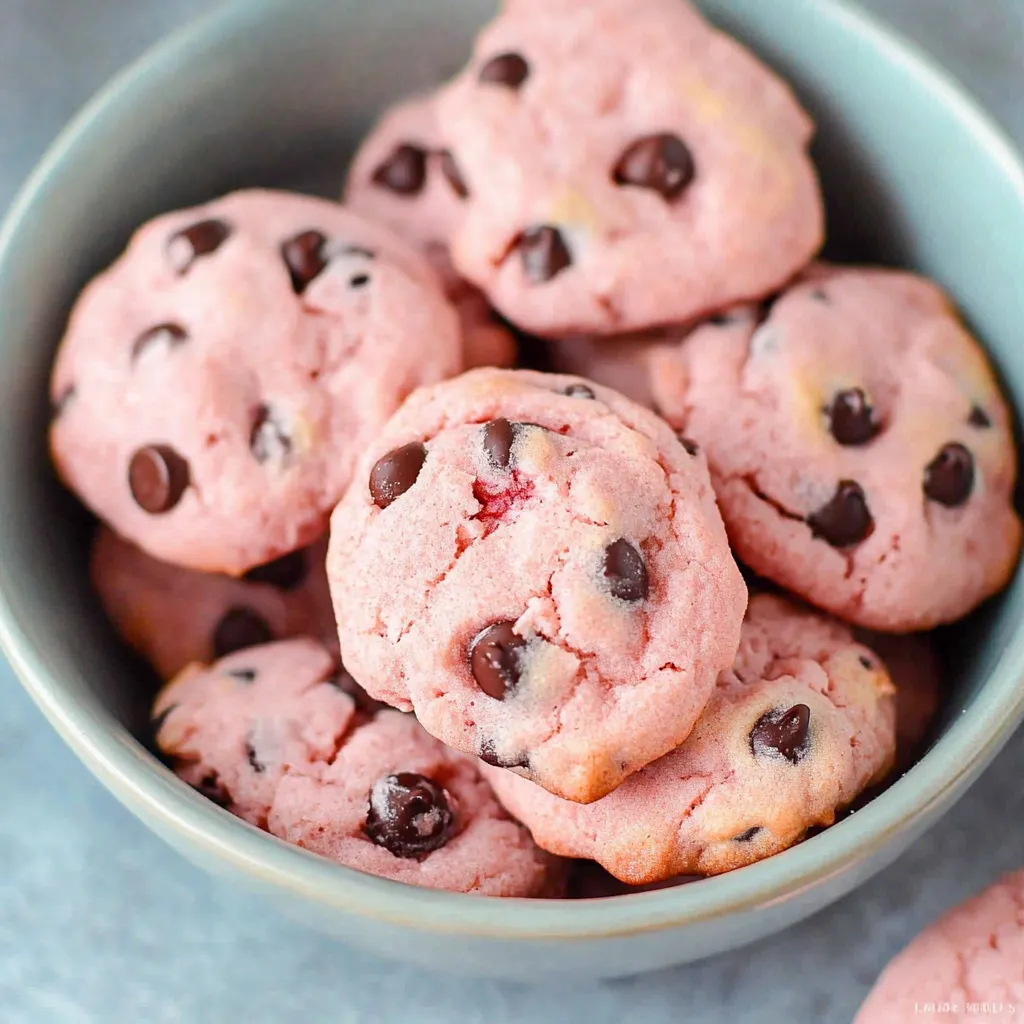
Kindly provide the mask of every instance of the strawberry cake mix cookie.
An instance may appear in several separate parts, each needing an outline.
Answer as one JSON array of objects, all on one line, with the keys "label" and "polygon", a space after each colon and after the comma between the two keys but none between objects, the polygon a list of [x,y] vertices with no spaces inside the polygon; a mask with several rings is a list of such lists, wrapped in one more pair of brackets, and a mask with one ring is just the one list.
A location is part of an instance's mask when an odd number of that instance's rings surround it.
[{"label": "strawberry cake mix cookie", "polygon": [[1024,1018],[1024,870],[1009,875],[973,899],[952,910],[912,941],[885,969],[857,1015],[854,1024],[902,1024],[931,1015],[948,1022],[1015,1022]]},{"label": "strawberry cake mix cookie", "polygon": [[445,146],[448,177],[461,185],[463,214],[450,242],[455,268],[484,291],[494,306],[524,330],[550,336],[582,332],[615,333],[669,321],[684,321],[738,300],[761,297],[786,281],[811,259],[823,240],[823,211],[817,178],[807,151],[814,127],[786,84],[738,43],[715,29],[684,0],[515,0],[480,34],[468,68],[438,95],[437,116]]},{"label": "strawberry cake mix cookie", "polygon": [[332,519],[327,568],[347,667],[374,697],[415,712],[426,730],[455,748],[507,767],[572,801],[594,801],[686,738],[712,691],[718,672],[733,662],[747,593],[729,549],[703,458],[691,454],[659,418],[618,394],[576,378],[522,371],[479,370],[413,395],[369,448]]},{"label": "strawberry cake mix cookie", "polygon": [[121,258],[87,287],[75,306],[52,374],[53,421],[50,436],[53,457],[64,482],[119,533],[163,561],[236,575],[310,543],[325,531],[327,516],[345,489],[357,456],[411,389],[460,372],[462,356],[458,320],[425,260],[389,232],[326,200],[279,192],[247,191],[156,219],[140,229]]},{"label": "strawberry cake mix cookie", "polygon": [[170,679],[192,662],[209,663],[237,650],[297,636],[316,637],[337,656],[337,632],[325,574],[326,539],[253,569],[240,578],[194,571],[156,560],[102,525],[94,538],[90,564],[92,583],[109,618],[125,642],[151,663],[162,679]]},{"label": "strawberry cake mix cookie", "polygon": [[424,732],[411,717],[389,710],[375,714],[360,710],[349,679],[338,675],[330,653],[311,640],[290,640],[238,652],[208,667],[191,666],[161,691],[153,710],[157,743],[184,780],[235,814],[281,838],[356,869],[421,886],[501,896],[560,895],[565,872],[557,859],[539,850],[524,829],[500,808],[474,759],[455,753]]},{"label": "strawberry cake mix cookie", "polygon": [[561,855],[595,859],[623,883],[644,884],[687,874],[718,874],[762,859],[797,843],[812,826],[832,824],[837,811],[889,771],[895,748],[894,689],[883,664],[870,650],[855,642],[847,627],[769,594],[751,598],[735,665],[720,676],[714,694],[689,738],[676,750],[633,775],[607,797],[586,806],[570,803],[511,773],[495,768],[484,769],[502,803],[530,829],[539,846]]}]

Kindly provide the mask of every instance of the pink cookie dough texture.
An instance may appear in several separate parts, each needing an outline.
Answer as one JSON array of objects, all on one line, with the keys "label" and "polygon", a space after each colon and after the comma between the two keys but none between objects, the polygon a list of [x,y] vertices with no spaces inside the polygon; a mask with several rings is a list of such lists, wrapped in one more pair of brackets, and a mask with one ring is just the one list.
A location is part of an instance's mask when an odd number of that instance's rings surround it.
[{"label": "pink cookie dough texture", "polygon": [[441,142],[433,95],[422,95],[400,102],[385,112],[355,154],[344,191],[345,204],[357,213],[384,224],[423,251],[442,278],[446,293],[459,314],[464,342],[464,368],[483,366],[511,367],[516,362],[516,344],[511,332],[496,320],[486,299],[457,273],[449,259],[448,242],[463,214],[465,201],[459,181],[450,177],[452,163]]},{"label": "pink cookie dough texture", "polygon": [[461,371],[459,322],[425,259],[388,231],[326,200],[280,192],[246,190],[203,206],[162,216],[138,230],[121,259],[87,286],[75,306],[53,370],[51,388],[55,414],[50,435],[52,454],[62,480],[119,533],[163,561],[234,576],[312,542],[325,531],[327,516],[346,487],[356,457],[411,390]]},{"label": "pink cookie dough texture", "polygon": [[325,573],[326,539],[252,570],[243,578],[199,572],[158,561],[101,525],[93,542],[90,564],[91,579],[103,607],[118,633],[167,681],[192,662],[209,663],[237,649],[298,636],[316,637],[338,657],[337,632]]},{"label": "pink cookie dough texture", "polygon": [[312,641],[300,638],[238,652],[209,667],[191,666],[161,692],[154,707],[157,742],[184,780],[237,815],[275,835],[352,868],[421,886],[492,895],[525,896],[560,895],[565,872],[557,859],[537,849],[526,831],[501,809],[473,759],[449,750],[422,731],[413,718],[388,709],[375,715],[359,711],[350,693],[352,681],[338,675],[330,653]]},{"label": "pink cookie dough texture", "polygon": [[738,43],[710,26],[690,4],[677,0],[515,0],[480,34],[469,66],[437,96],[437,121],[467,194],[464,213],[451,239],[452,260],[461,273],[484,291],[494,306],[524,330],[549,337],[582,332],[617,333],[658,323],[688,320],[738,300],[762,297],[807,265],[823,241],[824,219],[818,181],[807,151],[814,127],[787,85]]},{"label": "pink cookie dough texture", "polygon": [[934,1016],[947,1022],[1017,1022],[1024,1013],[1024,869],[1009,875],[974,898],[958,906],[921,933],[885,969],[855,1018],[855,1024],[906,1024],[929,1014],[928,1005],[935,1006]]},{"label": "pink cookie dough texture", "polygon": [[1008,410],[980,344],[965,330],[944,293],[927,279],[888,269],[817,265],[775,301],[756,311],[748,307],[679,333],[676,340],[634,345],[633,354],[646,371],[651,406],[705,450],[719,502],[737,556],[754,570],[822,608],[864,627],[895,633],[924,630],[960,618],[1007,583],[1019,556],[1021,526],[1012,504],[1017,461]]},{"label": "pink cookie dough texture", "polygon": [[881,661],[868,649],[855,643],[847,627],[770,595],[752,597],[734,667],[720,675],[715,691],[690,737],[674,751],[633,775],[604,799],[585,806],[564,801],[512,773],[488,766],[485,771],[503,805],[528,827],[539,845],[557,854],[596,860],[621,881],[637,886],[687,874],[718,874],[762,859],[797,843],[811,827],[832,824],[837,810],[851,803],[862,790],[885,775],[892,763],[895,743],[894,689]]},{"label": "pink cookie dough texture", "polygon": [[692,456],[660,419],[614,392],[572,378],[526,371],[479,370],[413,395],[368,449],[350,489],[332,517],[327,568],[347,667],[374,697],[415,713],[426,730],[454,748],[509,767],[568,799],[587,802],[605,795],[630,774],[684,740],[737,647],[747,592],[728,547],[703,458]]}]

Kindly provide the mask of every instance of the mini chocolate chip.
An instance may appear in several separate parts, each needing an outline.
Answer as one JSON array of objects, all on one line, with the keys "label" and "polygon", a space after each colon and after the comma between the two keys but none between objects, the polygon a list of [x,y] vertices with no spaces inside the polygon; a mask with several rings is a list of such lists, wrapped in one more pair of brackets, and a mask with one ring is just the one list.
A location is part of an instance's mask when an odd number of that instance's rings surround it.
[{"label": "mini chocolate chip", "polygon": [[76,389],[74,385],[69,385],[51,402],[51,419],[55,420],[60,417],[76,396]]},{"label": "mini chocolate chip", "polygon": [[923,487],[925,495],[931,500],[948,507],[958,507],[967,501],[972,491],[974,482],[974,463],[972,454],[963,444],[952,442],[945,445],[925,469]]},{"label": "mini chocolate chip", "polygon": [[307,577],[306,549],[300,549],[282,556],[275,560],[247,571],[244,575],[244,579],[253,583],[268,584],[284,591],[290,591],[298,588]]},{"label": "mini chocolate chip", "polygon": [[497,754],[492,740],[485,740],[481,745],[478,755],[483,762],[496,767],[507,768],[522,767],[529,768],[529,757],[526,753],[510,757],[503,757]]},{"label": "mini chocolate chip", "polygon": [[613,171],[613,179],[616,184],[637,186],[659,192],[667,202],[676,199],[693,180],[695,175],[695,167],[692,155],[685,143],[676,135],[668,133],[657,133],[637,139],[622,153]]},{"label": "mini chocolate chip", "polygon": [[257,670],[253,668],[241,668],[230,670],[226,674],[230,677],[245,683],[250,683],[254,682],[258,674]]},{"label": "mini chocolate chip", "polygon": [[258,774],[262,774],[265,770],[266,766],[259,760],[255,748],[250,740],[246,740],[245,746],[245,750],[248,762],[253,771]]},{"label": "mini chocolate chip", "polygon": [[810,297],[814,300],[826,304],[830,302],[828,295],[822,288],[815,288],[810,293]]},{"label": "mini chocolate chip", "polygon": [[865,655],[860,655],[858,659],[861,665],[867,670],[873,670],[875,666],[871,660]]},{"label": "mini chocolate chip", "polygon": [[281,255],[287,267],[295,293],[301,295],[315,278],[321,274],[329,262],[325,250],[327,242],[326,236],[317,230],[310,229],[302,232],[283,242],[280,248]]},{"label": "mini chocolate chip", "polygon": [[140,508],[151,514],[167,513],[177,505],[190,482],[190,463],[171,446],[160,444],[153,444],[137,449],[132,455],[128,470],[128,482],[131,494]]},{"label": "mini chocolate chip", "polygon": [[514,424],[504,418],[498,418],[487,423],[483,429],[483,444],[484,450],[490,463],[499,469],[508,470],[511,459],[511,452],[519,424]]},{"label": "mini chocolate chip", "polygon": [[166,248],[167,257],[173,269],[180,275],[185,274],[197,259],[215,252],[227,239],[231,233],[231,229],[227,223],[218,219],[208,219],[194,224],[176,233],[168,240]]},{"label": "mini chocolate chip", "polygon": [[273,632],[266,620],[251,608],[237,606],[229,609],[218,622],[213,633],[212,640],[214,660],[218,660],[236,651],[268,643],[274,640]]},{"label": "mini chocolate chip", "polygon": [[440,150],[439,159],[441,172],[451,188],[460,199],[466,199],[469,195],[469,190],[453,155],[449,149]]},{"label": "mini chocolate chip", "polygon": [[572,257],[559,230],[551,225],[540,225],[526,229],[514,240],[512,248],[519,253],[524,273],[528,280],[537,284],[547,282],[572,264]]},{"label": "mini chocolate chip", "polygon": [[613,596],[624,601],[634,602],[643,600],[648,596],[649,586],[647,570],[642,556],[638,549],[621,537],[605,548],[603,573]]},{"label": "mini chocolate chip", "polygon": [[834,496],[824,505],[807,517],[807,522],[815,538],[823,540],[835,548],[846,548],[860,543],[874,532],[874,521],[868,508],[864,491],[857,482],[843,479],[838,485]]},{"label": "mini chocolate chip", "polygon": [[481,68],[478,75],[478,82],[482,84],[491,84],[505,86],[516,91],[528,77],[530,71],[529,64],[521,55],[515,52],[504,52],[489,59]]},{"label": "mini chocolate chip", "polygon": [[153,346],[162,345],[169,350],[179,346],[187,340],[188,335],[184,328],[173,322],[167,322],[154,326],[137,337],[132,346],[131,357],[133,361],[137,359],[147,350]]},{"label": "mini chocolate chip", "polygon": [[874,438],[881,428],[876,420],[873,409],[863,389],[859,388],[850,388],[836,393],[831,404],[825,411],[829,431],[838,444],[845,446],[857,446],[865,444]]},{"label": "mini chocolate chip", "polygon": [[580,383],[574,383],[564,388],[562,393],[569,397],[592,400],[596,399],[596,395],[592,388],[587,385]]},{"label": "mini chocolate chip", "polygon": [[405,493],[415,484],[426,458],[426,448],[422,443],[412,442],[388,453],[376,462],[371,471],[369,481],[369,488],[372,499],[379,508],[384,509]]},{"label": "mini chocolate chip", "polygon": [[454,816],[449,795],[441,785],[429,777],[414,772],[401,772],[380,778],[370,790],[364,832],[373,843],[386,849],[397,857],[421,859],[446,844],[454,832]]},{"label": "mini chocolate chip", "polygon": [[226,809],[231,807],[232,802],[231,797],[225,786],[221,783],[219,775],[216,771],[212,771],[202,777],[194,787],[199,793],[219,806]]},{"label": "mini chocolate chip", "polygon": [[357,289],[366,286],[370,281],[370,275],[364,272],[362,272],[352,276],[349,280],[349,286]]},{"label": "mini chocolate chip", "polygon": [[972,405],[968,419],[969,425],[982,429],[990,428],[992,422],[984,409],[977,405]]},{"label": "mini chocolate chip", "polygon": [[519,684],[522,670],[521,656],[526,646],[526,639],[514,632],[514,622],[509,620],[495,622],[484,629],[473,639],[469,649],[469,660],[472,673],[480,689],[489,696],[498,700],[504,700]]},{"label": "mini chocolate chip", "polygon": [[406,142],[396,146],[389,156],[373,171],[372,180],[374,184],[401,195],[415,195],[422,191],[426,181],[428,152],[421,147]]},{"label": "mini chocolate chip", "polygon": [[733,836],[733,841],[739,843],[746,843],[751,841],[762,830],[762,826],[752,826],[734,837]]},{"label": "mini chocolate chip", "polygon": [[325,684],[332,686],[351,697],[355,704],[357,709],[367,715],[371,715],[390,706],[385,703],[374,699],[361,687],[343,666],[335,675],[325,680]]},{"label": "mini chocolate chip", "polygon": [[700,446],[694,441],[681,434],[677,434],[677,438],[680,444],[681,444],[690,456],[697,456],[700,452]]},{"label": "mini chocolate chip", "polygon": [[291,439],[286,429],[269,405],[263,404],[257,408],[250,436],[250,450],[259,463],[264,464],[270,461],[283,462],[291,452],[292,444]]},{"label": "mini chocolate chip", "polygon": [[177,703],[172,703],[165,708],[151,720],[150,725],[153,737],[157,736],[169,717],[179,706]]},{"label": "mini chocolate chip", "polygon": [[756,756],[782,756],[795,765],[807,754],[809,747],[810,708],[804,704],[798,704],[786,709],[773,709],[762,715],[752,728],[749,739],[752,753]]}]

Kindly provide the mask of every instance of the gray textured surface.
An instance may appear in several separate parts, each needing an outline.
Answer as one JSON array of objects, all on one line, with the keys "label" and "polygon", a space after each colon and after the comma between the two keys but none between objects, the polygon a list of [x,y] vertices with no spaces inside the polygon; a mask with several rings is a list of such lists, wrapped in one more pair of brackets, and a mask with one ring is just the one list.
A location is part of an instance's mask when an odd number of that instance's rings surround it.
[{"label": "gray textured surface", "polygon": [[[699,965],[600,986],[544,988],[461,982],[400,968],[328,943],[279,918],[252,899],[204,876],[173,854],[115,803],[66,750],[0,663],[0,1018],[4,1023],[163,1022],[418,1021],[504,1022],[553,1019],[594,1024],[634,1020],[847,1022],[879,969],[927,920],[1024,860],[1024,734],[1019,734],[984,778],[945,820],[891,869],[833,908],[773,939]],[[54,133],[99,84],[164,32],[209,5],[208,0],[0,0],[0,208],[4,208]],[[868,5],[938,56],[1024,142],[1024,0],[870,0]]]}]

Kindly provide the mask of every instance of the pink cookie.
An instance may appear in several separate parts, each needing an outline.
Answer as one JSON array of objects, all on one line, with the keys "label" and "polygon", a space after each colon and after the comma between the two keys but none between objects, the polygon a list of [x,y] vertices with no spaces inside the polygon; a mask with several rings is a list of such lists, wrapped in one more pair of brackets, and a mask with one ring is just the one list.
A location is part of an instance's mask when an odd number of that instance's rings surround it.
[{"label": "pink cookie", "polygon": [[1024,1015],[1024,870],[1008,875],[975,898],[961,904],[923,932],[887,966],[858,1013],[854,1024],[898,1024],[930,1018],[950,1022],[1018,1022]]},{"label": "pink cookie", "polygon": [[316,540],[325,530],[327,516],[347,485],[356,456],[411,389],[457,373],[462,366],[458,321],[425,261],[389,232],[325,200],[284,193],[249,191],[228,196],[200,208],[164,215],[140,229],[121,258],[85,289],[72,314],[50,382],[55,409],[50,442],[57,468],[67,485],[118,532],[160,560],[235,576]]},{"label": "pink cookie", "polygon": [[685,874],[717,874],[757,861],[794,845],[812,826],[832,824],[836,812],[889,770],[895,747],[894,688],[879,658],[854,641],[847,627],[769,595],[752,597],[735,665],[719,677],[717,688],[689,738],[674,751],[635,774],[604,799],[585,806],[567,802],[501,768],[484,768],[501,802],[528,827],[541,847],[562,855],[595,859],[624,883],[644,884]]},{"label": "pink cookie", "polygon": [[208,668],[191,667],[161,691],[154,708],[157,741],[184,780],[236,814],[286,840],[363,871],[427,887],[509,896],[559,895],[565,872],[557,860],[536,848],[526,831],[501,809],[473,759],[451,751],[422,731],[413,718],[394,712],[360,713],[347,690],[352,681],[335,675],[331,654],[309,640],[292,640],[239,652]]},{"label": "pink cookie", "polygon": [[440,139],[433,96],[423,95],[401,102],[384,113],[353,159],[344,193],[347,206],[362,215],[386,225],[425,253],[441,276],[447,294],[460,316],[464,342],[464,364],[467,369],[479,366],[513,366],[516,360],[516,343],[511,333],[496,321],[485,298],[456,272],[449,259],[448,246],[452,233],[462,217],[465,205],[461,182],[452,175],[454,166]]},{"label": "pink cookie", "polygon": [[678,745],[688,734],[712,691],[717,673],[734,659],[747,592],[729,550],[702,457],[692,457],[660,419],[614,392],[571,378],[526,371],[478,370],[412,396],[367,451],[352,486],[332,517],[328,570],[347,666],[373,696],[416,713],[424,728],[453,747],[512,768],[569,800],[592,801],[609,792],[631,773]]},{"label": "pink cookie", "polygon": [[513,323],[536,334],[615,333],[662,322],[687,320],[740,299],[759,298],[788,280],[810,260],[823,240],[823,210],[816,175],[807,151],[813,125],[786,85],[738,43],[714,29],[683,0],[515,0],[480,34],[468,69],[438,95],[437,117],[454,172],[467,194],[464,214],[450,244],[454,263]]},{"label": "pink cookie", "polygon": [[250,571],[241,579],[189,570],[154,559],[102,525],[94,538],[90,565],[92,581],[107,615],[126,642],[152,664],[161,677],[168,680],[192,662],[208,663],[242,648],[297,636],[316,637],[338,657],[337,632],[325,574],[326,539]]}]

